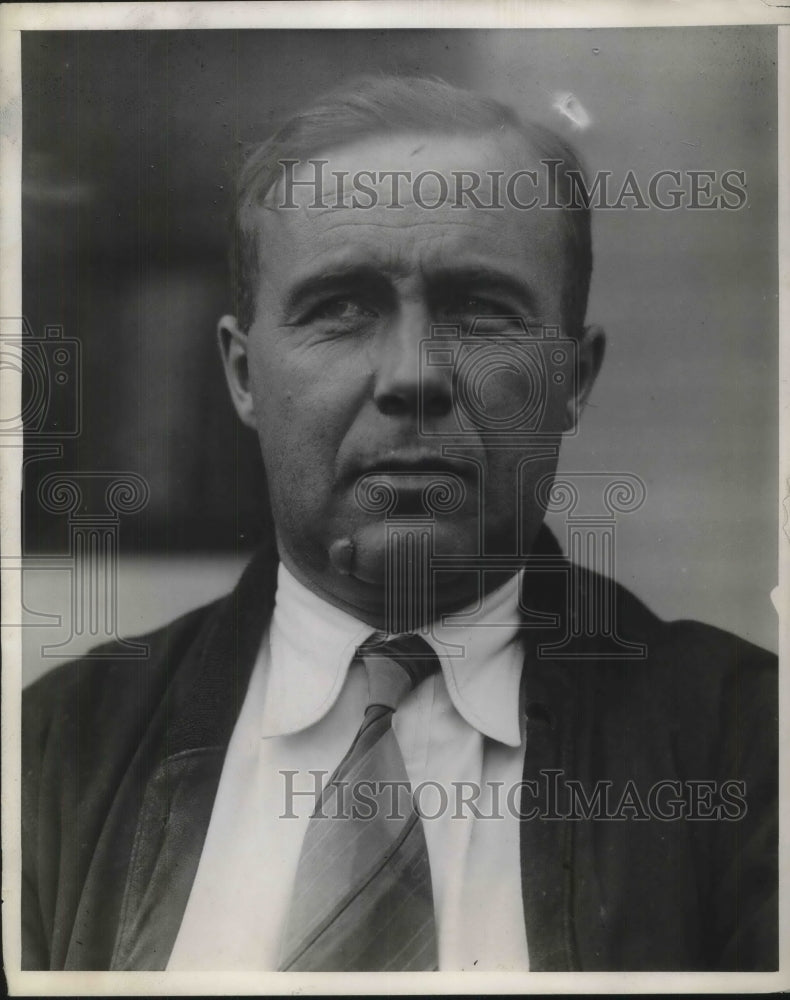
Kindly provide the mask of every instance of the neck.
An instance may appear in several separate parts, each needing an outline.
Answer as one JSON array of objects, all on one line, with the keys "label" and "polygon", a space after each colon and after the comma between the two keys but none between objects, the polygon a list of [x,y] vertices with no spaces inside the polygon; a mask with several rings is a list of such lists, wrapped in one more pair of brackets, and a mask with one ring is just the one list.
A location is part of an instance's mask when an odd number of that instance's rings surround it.
[{"label": "neck", "polygon": [[419,601],[412,593],[392,595],[384,586],[375,586],[346,575],[335,579],[336,574],[313,576],[305,574],[284,551],[281,555],[284,565],[299,582],[325,601],[378,630],[389,633],[412,632],[426,626],[444,615],[456,613],[471,606],[475,608],[484,597],[503,586],[517,571],[505,570],[482,573],[475,571],[460,573],[451,579],[442,578],[442,587],[429,588],[433,600]]}]

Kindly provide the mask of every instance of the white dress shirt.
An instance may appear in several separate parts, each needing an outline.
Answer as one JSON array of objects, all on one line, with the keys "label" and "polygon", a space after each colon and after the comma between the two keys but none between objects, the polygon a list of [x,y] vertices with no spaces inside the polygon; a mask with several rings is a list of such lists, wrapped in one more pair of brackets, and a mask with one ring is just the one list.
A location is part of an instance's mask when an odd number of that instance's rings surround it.
[{"label": "white dress shirt", "polygon": [[[202,855],[168,969],[199,970],[275,970],[278,964],[280,945],[304,833],[319,790],[346,752],[362,720],[367,700],[367,679],[363,665],[351,662],[357,647],[374,629],[322,600],[297,581],[281,563],[273,619],[261,647],[227,753]],[[482,608],[436,625],[426,638],[439,656],[442,670],[408,694],[393,717],[393,726],[413,789],[425,781],[420,798],[424,820],[436,915],[440,970],[528,970],[528,955],[521,894],[518,818],[505,807],[505,791],[521,781],[525,734],[519,712],[519,688],[523,654],[517,639],[519,575],[485,598]],[[476,782],[484,791],[474,802],[482,818],[455,796],[459,782]],[[443,805],[437,784],[447,790],[447,809]],[[502,801],[498,810],[492,805],[491,794]],[[296,794],[286,798],[287,783]]]}]

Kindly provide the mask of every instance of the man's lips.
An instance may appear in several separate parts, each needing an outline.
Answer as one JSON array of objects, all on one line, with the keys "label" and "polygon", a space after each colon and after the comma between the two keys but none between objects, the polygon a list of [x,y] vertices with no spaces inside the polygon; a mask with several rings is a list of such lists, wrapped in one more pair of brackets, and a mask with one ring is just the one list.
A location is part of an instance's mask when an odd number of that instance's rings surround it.
[{"label": "man's lips", "polygon": [[473,464],[431,453],[405,453],[401,451],[362,464],[355,479],[354,492],[357,504],[366,513],[380,515],[384,513],[401,517],[447,514],[459,510],[468,494],[474,490]]},{"label": "man's lips", "polygon": [[418,477],[424,481],[425,477],[432,474],[440,476],[447,474],[465,479],[472,477],[474,470],[473,463],[435,453],[398,451],[399,452],[366,460],[355,465],[354,472],[356,479],[371,475],[391,476],[403,479],[411,476]]}]

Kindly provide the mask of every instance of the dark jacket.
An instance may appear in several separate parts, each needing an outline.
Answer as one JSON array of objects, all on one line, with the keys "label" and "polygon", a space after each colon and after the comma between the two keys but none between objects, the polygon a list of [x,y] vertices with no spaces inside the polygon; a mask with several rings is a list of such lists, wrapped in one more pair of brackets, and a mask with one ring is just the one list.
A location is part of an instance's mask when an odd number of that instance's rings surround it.
[{"label": "dark jacket", "polygon": [[[532,970],[769,970],[777,968],[777,681],[774,656],[728,633],[691,621],[664,623],[621,586],[613,590],[619,636],[645,646],[646,657],[619,659],[602,651],[601,636],[573,637],[574,613],[603,581],[592,573],[573,572],[546,531],[532,571],[526,572],[522,709],[528,721],[521,831],[521,877],[530,964]],[[101,656],[65,664],[36,682],[23,695],[23,969],[164,969],[172,949],[200,857],[226,750],[273,603],[277,564],[260,554],[230,595],[143,638],[151,649],[147,660],[114,659],[111,645]],[[570,634],[561,656],[546,647]]]}]

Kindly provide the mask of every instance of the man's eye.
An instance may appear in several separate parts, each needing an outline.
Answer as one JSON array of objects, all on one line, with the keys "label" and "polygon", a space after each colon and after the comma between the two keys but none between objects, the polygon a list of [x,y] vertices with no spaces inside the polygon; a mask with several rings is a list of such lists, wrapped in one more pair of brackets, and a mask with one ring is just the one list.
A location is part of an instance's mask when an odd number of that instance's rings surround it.
[{"label": "man's eye", "polygon": [[312,308],[306,317],[307,322],[326,320],[331,320],[345,322],[353,322],[369,318],[375,317],[375,311],[358,300],[350,297],[337,297],[320,303]]}]

